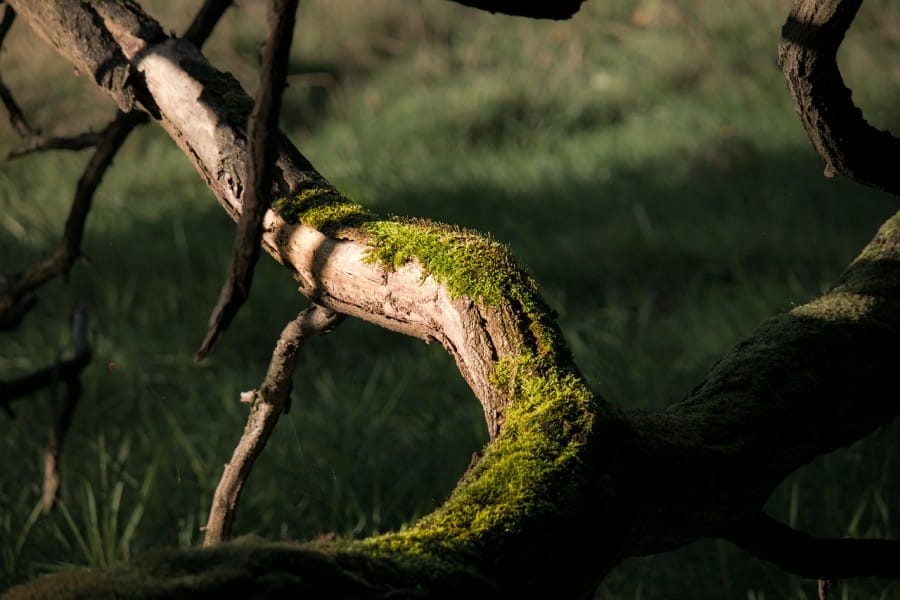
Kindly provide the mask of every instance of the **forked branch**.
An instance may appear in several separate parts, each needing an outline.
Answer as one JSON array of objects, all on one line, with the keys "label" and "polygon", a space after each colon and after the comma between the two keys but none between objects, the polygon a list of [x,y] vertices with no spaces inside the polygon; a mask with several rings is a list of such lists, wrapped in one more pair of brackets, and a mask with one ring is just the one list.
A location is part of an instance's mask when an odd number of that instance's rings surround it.
[{"label": "forked branch", "polygon": [[214,545],[229,537],[240,495],[256,459],[262,451],[281,414],[289,410],[293,375],[299,360],[299,351],[309,337],[330,332],[344,317],[336,312],[312,303],[284,328],[274,349],[265,379],[257,389],[241,394],[241,401],[250,404],[250,412],[244,432],[233,453],[231,460],[226,464],[224,472],[215,492],[206,528],[204,546]]},{"label": "forked branch", "polygon": [[[93,145],[95,149],[77,184],[75,195],[58,248],[48,257],[21,273],[13,275],[0,275],[0,330],[14,330],[36,302],[35,290],[56,276],[66,276],[80,255],[86,220],[96,191],[119,150],[135,127],[148,121],[147,114],[139,111],[119,112],[101,133],[88,133],[70,138],[45,138],[32,128],[6,87],[0,82],[0,94],[14,127],[27,139],[26,145],[10,153],[15,157],[31,151],[58,149],[79,149]],[[220,0],[207,0],[188,29],[185,37],[200,48],[231,2]],[[0,45],[16,14],[11,6],[7,6],[0,27]]]}]

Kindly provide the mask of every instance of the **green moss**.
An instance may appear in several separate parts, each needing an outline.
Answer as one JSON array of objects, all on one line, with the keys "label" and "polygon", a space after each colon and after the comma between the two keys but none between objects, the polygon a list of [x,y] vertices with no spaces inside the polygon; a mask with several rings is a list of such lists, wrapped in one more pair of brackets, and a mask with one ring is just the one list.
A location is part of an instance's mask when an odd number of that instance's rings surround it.
[{"label": "green moss", "polygon": [[388,556],[416,569],[462,568],[464,557],[492,539],[537,525],[542,516],[559,514],[557,503],[576,494],[567,493],[578,477],[579,455],[591,432],[596,406],[593,394],[571,366],[571,358],[550,310],[541,299],[535,281],[518,265],[507,247],[488,236],[454,226],[423,220],[394,219],[377,220],[323,181],[318,181],[294,197],[279,200],[273,207],[288,222],[300,222],[318,229],[351,223],[359,229],[370,248],[365,260],[393,271],[413,261],[421,265],[423,276],[430,276],[446,287],[451,297],[467,296],[514,319],[523,343],[517,354],[497,360],[491,383],[508,394],[503,430],[441,508],[406,530],[351,543],[347,550],[372,557]]},{"label": "green moss", "polygon": [[301,223],[324,232],[330,232],[345,227],[355,226],[372,219],[372,215],[360,205],[351,201],[329,184],[321,181],[301,190],[296,196],[280,198],[273,203],[272,209],[289,223]]},{"label": "green moss", "polygon": [[828,321],[843,320],[858,321],[868,316],[877,304],[877,298],[870,296],[847,292],[835,291],[796,308],[789,313],[794,316],[809,317]]},{"label": "green moss", "polygon": [[513,310],[519,310],[527,317],[524,333],[535,340],[538,353],[542,355],[554,353],[564,346],[550,310],[540,297],[535,281],[516,263],[507,247],[488,236],[454,226],[423,220],[394,219],[389,221],[374,221],[366,223],[363,228],[371,237],[371,249],[367,259],[391,269],[398,269],[414,259],[421,264],[425,272],[444,284],[452,297],[468,296],[491,307],[500,308],[506,302],[511,303]]},{"label": "green moss", "polygon": [[538,525],[542,517],[566,511],[556,503],[569,502],[573,496],[567,493],[568,487],[577,485],[579,458],[594,423],[596,408],[594,395],[576,374],[566,369],[547,365],[546,361],[531,354],[499,360],[491,383],[509,389],[513,397],[508,407],[503,432],[486,450],[483,458],[464,479],[444,505],[409,529],[360,542],[371,551],[391,551],[412,555],[478,552],[481,546],[498,536],[519,532]]}]

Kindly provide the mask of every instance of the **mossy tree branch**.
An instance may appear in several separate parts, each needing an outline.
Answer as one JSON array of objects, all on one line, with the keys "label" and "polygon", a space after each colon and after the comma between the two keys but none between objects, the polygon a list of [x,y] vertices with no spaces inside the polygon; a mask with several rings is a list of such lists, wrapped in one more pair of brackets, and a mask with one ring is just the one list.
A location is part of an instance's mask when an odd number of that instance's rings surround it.
[{"label": "mossy tree branch", "polygon": [[[445,347],[482,404],[492,441],[443,506],[406,530],[363,540],[280,544],[245,539],[203,550],[173,551],[109,571],[68,573],[14,589],[9,597],[71,597],[123,593],[136,597],[175,594],[211,597],[248,590],[263,596],[302,592],[310,597],[488,597],[500,590],[511,596],[588,597],[596,583],[623,558],[671,549],[702,537],[737,537],[737,527],[759,513],[768,495],[785,476],[819,455],[849,444],[895,418],[900,406],[881,391],[895,386],[895,345],[900,336],[900,214],[887,221],[833,289],[816,300],[770,320],[730,351],[688,397],[666,410],[653,413],[620,411],[588,388],[577,371],[552,316],[533,283],[501,244],[472,232],[425,221],[381,220],[337,192],[283,136],[272,189],[279,199],[264,219],[263,246],[294,275],[305,295],[318,304]],[[185,152],[228,213],[238,219],[247,156],[245,126],[252,103],[233,78],[216,70],[190,45],[152,34],[152,20],[128,2],[85,4],[71,0],[36,4],[13,0],[23,17],[76,64],[95,64],[97,48],[108,50],[107,62],[139,75],[105,86],[120,104],[132,100],[153,115]],[[80,11],[90,11],[92,26],[103,27],[96,39],[72,35]],[[87,69],[102,86],[108,80]]]}]

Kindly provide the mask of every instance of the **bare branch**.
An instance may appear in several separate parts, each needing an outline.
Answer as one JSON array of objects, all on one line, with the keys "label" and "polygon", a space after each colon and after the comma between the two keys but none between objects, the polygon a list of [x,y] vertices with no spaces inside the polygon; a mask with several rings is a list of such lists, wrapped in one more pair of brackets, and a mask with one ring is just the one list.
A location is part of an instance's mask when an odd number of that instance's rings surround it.
[{"label": "bare branch", "polygon": [[[817,538],[778,522],[763,513],[759,513],[741,523],[723,537],[757,557],[774,564],[780,568],[803,577],[822,580],[830,580],[854,577],[900,578],[900,541],[888,540]],[[827,583],[819,588],[828,588]]]},{"label": "bare branch", "polygon": [[95,146],[100,140],[102,133],[90,132],[86,132],[75,136],[65,137],[44,137],[40,135],[31,135],[26,138],[26,143],[11,150],[7,155],[7,159],[15,159],[32,153],[53,150],[69,150],[76,151]]},{"label": "bare branch", "polygon": [[33,305],[34,301],[31,296],[38,287],[57,275],[67,275],[76,259],[80,256],[85,223],[95,192],[118,150],[134,127],[148,119],[144,113],[120,113],[112,123],[104,130],[93,154],[77,184],[75,195],[59,246],[51,256],[32,267],[21,275],[8,279],[0,297],[0,323],[9,328],[14,328],[27,311],[22,310],[23,303]]},{"label": "bare branch", "polygon": [[814,147],[825,161],[825,176],[840,174],[860,183],[900,196],[900,139],[873,127],[866,122],[860,109],[853,103],[851,90],[845,86],[837,62],[837,51],[863,0],[801,0],[795,3],[783,28],[779,52],[781,65],[797,111]]},{"label": "bare branch", "polygon": [[282,91],[286,85],[286,76],[298,0],[274,0],[269,17],[269,30],[266,43],[263,49],[260,85],[248,125],[248,159],[246,173],[246,188],[243,195],[243,211],[239,221],[227,279],[222,289],[218,302],[209,319],[208,331],[195,358],[199,361],[209,355],[249,295],[256,263],[259,257],[263,228],[263,219],[272,201],[272,175],[276,154],[276,143]]},{"label": "bare branch", "polygon": [[74,352],[71,357],[22,377],[8,381],[0,381],[0,403],[5,409],[9,409],[9,402],[18,398],[26,396],[36,391],[49,386],[59,381],[66,381],[78,376],[82,369],[90,362],[91,352],[86,340],[86,316],[83,311],[79,309],[73,315],[73,344]]},{"label": "bare branch", "polygon": [[233,2],[232,0],[206,0],[190,25],[182,37],[199,48],[201,48],[226,10],[230,7]]},{"label": "bare branch", "polygon": [[206,529],[204,545],[209,546],[223,541],[229,537],[240,493],[257,457],[262,451],[281,414],[289,409],[293,373],[296,369],[300,349],[308,337],[327,333],[343,320],[344,316],[331,310],[312,303],[284,328],[274,349],[265,379],[257,389],[241,395],[241,401],[251,404],[248,422],[216,489]]},{"label": "bare branch", "polygon": [[[58,498],[60,485],[59,465],[62,446],[72,421],[75,409],[80,398],[81,386],[80,369],[64,379],[66,386],[66,393],[59,410],[56,422],[50,433],[45,458],[45,467],[43,489],[43,500],[44,510],[48,512],[53,509]],[[87,339],[87,319],[86,312],[80,308],[74,311],[72,319],[72,341],[76,357],[83,357],[85,366],[89,361],[91,352]]]},{"label": "bare branch", "polygon": [[[0,99],[7,111],[10,123],[17,133],[24,138],[39,137],[39,132],[33,128],[27,120],[23,112],[10,91],[0,78]],[[11,6],[6,6],[4,12],[3,18],[0,22],[0,47],[2,47],[3,42],[15,19],[16,14],[14,10]]]},{"label": "bare branch", "polygon": [[517,0],[453,0],[460,4],[492,12],[541,19],[567,19],[573,16],[579,10],[584,0],[577,0],[545,1],[540,3],[524,2]]}]

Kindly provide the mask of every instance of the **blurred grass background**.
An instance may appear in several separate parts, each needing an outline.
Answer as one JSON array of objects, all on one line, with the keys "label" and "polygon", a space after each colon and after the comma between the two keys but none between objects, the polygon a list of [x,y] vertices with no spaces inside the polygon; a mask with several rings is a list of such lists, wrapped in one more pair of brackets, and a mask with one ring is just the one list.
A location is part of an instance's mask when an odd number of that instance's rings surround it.
[{"label": "blurred grass background", "polygon": [[[658,408],[686,394],[720,355],[764,318],[824,291],[896,206],[892,199],[841,180],[828,180],[793,111],[776,60],[777,36],[790,4],[785,0],[751,0],[737,4],[708,0],[593,0],[570,22],[550,23],[484,14],[436,0],[309,0],[302,2],[282,125],[318,168],[348,194],[379,213],[429,217],[482,230],[508,243],[541,284],[586,376],[608,399],[625,407]],[[63,455],[63,502],[54,515],[39,513],[42,454],[60,392],[51,389],[15,403],[16,419],[0,418],[0,587],[69,565],[109,565],[152,547],[197,544],[216,482],[244,425],[245,409],[237,395],[259,384],[279,330],[304,304],[286,273],[264,258],[249,301],[212,359],[198,366],[191,361],[225,272],[233,226],[173,143],[153,125],[132,136],[97,195],[84,244],[89,261],[76,267],[67,286],[55,281],[40,292],[41,303],[19,330],[0,336],[0,378],[12,378],[50,363],[67,341],[69,314],[77,304],[88,308],[95,356]],[[360,323],[350,322],[306,347],[290,410],[255,468],[239,507],[235,530],[279,540],[335,534],[359,536],[402,526],[440,503],[486,438],[479,406],[443,351]],[[883,434],[815,462],[788,479],[769,500],[771,514],[819,535],[895,537],[900,511],[896,431]],[[785,575],[720,541],[704,541],[662,556],[627,561],[602,584],[597,598],[816,598],[815,583]],[[45,255],[56,243],[86,154],[53,153],[0,164],[0,272],[13,272]],[[20,24],[13,30],[1,57],[3,74],[33,122],[49,134],[73,133],[103,124],[115,107]],[[869,0],[841,50],[844,73],[871,123],[897,129],[900,68],[890,62],[900,46],[900,6],[887,0]],[[266,3],[245,1],[227,14],[205,51],[214,64],[233,72],[253,91]],[[199,2],[157,0],[143,4],[172,31],[182,31]],[[839,583],[836,598],[900,598],[900,585],[856,580]],[[0,153],[18,142],[6,121],[0,124]]]}]

